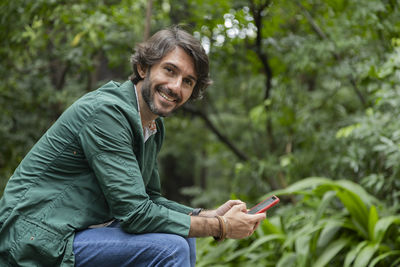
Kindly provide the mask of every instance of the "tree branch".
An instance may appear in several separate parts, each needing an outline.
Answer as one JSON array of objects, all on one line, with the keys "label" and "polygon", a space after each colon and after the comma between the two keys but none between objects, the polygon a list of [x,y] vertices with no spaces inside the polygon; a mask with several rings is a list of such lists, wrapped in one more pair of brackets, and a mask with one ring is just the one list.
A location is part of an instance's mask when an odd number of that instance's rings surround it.
[{"label": "tree branch", "polygon": [[210,130],[217,136],[219,140],[223,143],[242,161],[248,161],[249,157],[237,148],[227,137],[222,134],[208,117],[205,113],[189,105],[182,105],[182,110],[193,115],[201,118],[205,123]]},{"label": "tree branch", "polygon": [[[336,48],[336,43],[326,34],[325,33],[319,26],[308,11],[300,2],[301,1],[296,1],[297,4],[300,8],[316,34],[318,35],[320,39],[325,40],[331,42]],[[365,107],[367,106],[367,102],[358,87],[357,84],[356,80],[352,74],[350,74],[348,78],[351,85],[352,85],[353,89],[363,106]],[[336,61],[340,61],[340,56],[336,52],[332,52],[333,56]]]},{"label": "tree branch", "polygon": [[270,97],[270,93],[272,88],[272,70],[269,63],[269,58],[266,52],[262,51],[262,31],[263,27],[262,20],[262,14],[265,9],[269,7],[271,1],[267,0],[263,3],[258,6],[254,3],[254,0],[250,1],[250,9],[254,19],[257,30],[256,41],[254,47],[254,49],[263,66],[266,76],[266,85],[265,83],[266,89],[264,99],[268,99]]},{"label": "tree branch", "polygon": [[[264,100],[269,99],[271,94],[272,86],[272,75],[273,77],[272,69],[269,63],[269,58],[267,53],[263,51],[262,46],[262,32],[263,26],[262,21],[263,17],[262,14],[266,8],[270,7],[271,1],[267,0],[258,5],[256,4],[254,0],[250,0],[250,9],[254,19],[255,25],[257,29],[256,42],[255,40],[254,48],[255,52],[262,64],[266,76]],[[268,137],[268,142],[271,150],[275,150],[275,142],[273,136],[272,122],[269,118],[266,125],[266,129]],[[267,113],[269,111],[269,107],[267,105],[265,108]]]},{"label": "tree branch", "polygon": [[328,40],[329,39],[328,37],[322,30],[312,17],[311,15],[305,7],[298,1],[296,1],[297,4],[303,12],[303,13],[308,21],[315,32],[320,38],[324,40]]}]

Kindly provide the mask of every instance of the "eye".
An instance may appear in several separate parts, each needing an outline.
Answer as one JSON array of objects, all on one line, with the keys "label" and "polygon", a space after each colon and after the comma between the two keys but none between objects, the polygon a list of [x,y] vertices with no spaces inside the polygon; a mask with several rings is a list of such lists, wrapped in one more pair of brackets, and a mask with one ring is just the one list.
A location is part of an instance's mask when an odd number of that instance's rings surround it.
[{"label": "eye", "polygon": [[185,84],[186,84],[191,87],[192,87],[193,83],[194,82],[190,79],[184,79]]},{"label": "eye", "polygon": [[173,73],[173,69],[167,66],[168,67],[163,68],[169,73],[172,74]]}]

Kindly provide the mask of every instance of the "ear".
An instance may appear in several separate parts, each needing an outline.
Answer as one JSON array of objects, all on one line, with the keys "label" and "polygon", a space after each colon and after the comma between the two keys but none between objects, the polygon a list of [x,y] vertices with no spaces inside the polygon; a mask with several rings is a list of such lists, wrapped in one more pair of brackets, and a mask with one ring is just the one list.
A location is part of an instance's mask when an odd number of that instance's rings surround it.
[{"label": "ear", "polygon": [[139,72],[140,77],[144,79],[146,77],[147,71],[147,67],[143,67],[142,65],[138,65],[137,68],[138,74]]}]

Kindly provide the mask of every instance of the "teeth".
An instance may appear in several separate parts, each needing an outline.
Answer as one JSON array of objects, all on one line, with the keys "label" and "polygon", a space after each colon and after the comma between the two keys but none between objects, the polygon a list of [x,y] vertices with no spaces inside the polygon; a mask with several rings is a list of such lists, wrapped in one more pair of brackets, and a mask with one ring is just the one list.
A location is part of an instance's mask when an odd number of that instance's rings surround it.
[{"label": "teeth", "polygon": [[174,99],[170,98],[162,92],[160,91],[159,90],[159,94],[165,99],[171,102],[174,102]]}]

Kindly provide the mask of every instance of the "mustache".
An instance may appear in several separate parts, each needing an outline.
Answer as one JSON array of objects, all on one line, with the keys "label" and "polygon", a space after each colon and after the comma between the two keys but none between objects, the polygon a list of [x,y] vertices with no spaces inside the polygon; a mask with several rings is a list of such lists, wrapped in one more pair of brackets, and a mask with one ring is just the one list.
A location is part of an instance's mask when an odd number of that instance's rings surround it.
[{"label": "mustache", "polygon": [[156,90],[161,92],[175,99],[175,101],[179,103],[182,100],[180,96],[173,91],[167,87],[162,85],[160,85],[156,87]]}]

